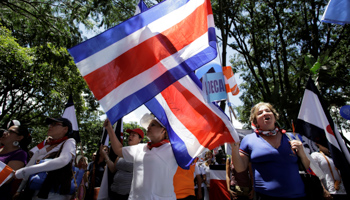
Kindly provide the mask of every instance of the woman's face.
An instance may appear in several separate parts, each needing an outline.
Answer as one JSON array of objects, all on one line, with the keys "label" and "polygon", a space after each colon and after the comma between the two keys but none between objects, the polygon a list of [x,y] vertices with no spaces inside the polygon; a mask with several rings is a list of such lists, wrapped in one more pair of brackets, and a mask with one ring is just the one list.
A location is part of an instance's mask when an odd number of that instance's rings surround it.
[{"label": "woman's face", "polygon": [[276,120],[274,114],[267,106],[263,105],[264,106],[261,106],[256,114],[257,125],[261,130],[266,131],[273,130],[275,127]]},{"label": "woman's face", "polygon": [[64,127],[62,123],[60,122],[54,122],[50,124],[49,123],[49,127],[47,135],[50,136],[54,139],[58,139],[63,138],[66,134],[68,130],[68,127]]},{"label": "woman's face", "polygon": [[80,169],[85,169],[86,171],[87,167],[87,162],[85,158],[83,156],[79,161],[77,167]]},{"label": "woman's face", "polygon": [[22,137],[24,136],[19,136],[18,133],[18,127],[16,126],[12,126],[7,130],[5,130],[3,135],[0,140],[0,142],[4,145],[11,144],[15,141],[19,141],[24,138]]},{"label": "woman's face", "polygon": [[138,134],[139,133],[133,132],[132,131],[129,135],[128,140],[128,145],[130,146],[139,144],[141,141],[142,140]]},{"label": "woman's face", "polygon": [[156,120],[152,120],[149,125],[147,129],[147,135],[149,139],[150,139],[152,143],[157,143],[165,139],[165,128],[160,125]]}]

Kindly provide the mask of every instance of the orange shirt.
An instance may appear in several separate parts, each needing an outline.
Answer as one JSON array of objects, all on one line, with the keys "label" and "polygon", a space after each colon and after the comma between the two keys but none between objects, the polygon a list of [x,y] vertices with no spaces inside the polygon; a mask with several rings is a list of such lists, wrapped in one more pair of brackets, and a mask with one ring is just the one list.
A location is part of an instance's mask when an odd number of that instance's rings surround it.
[{"label": "orange shirt", "polygon": [[181,167],[178,167],[173,179],[174,190],[176,195],[176,198],[179,199],[184,198],[191,195],[194,196],[195,196],[194,185],[194,179],[195,163],[192,163],[189,170],[182,169]]}]

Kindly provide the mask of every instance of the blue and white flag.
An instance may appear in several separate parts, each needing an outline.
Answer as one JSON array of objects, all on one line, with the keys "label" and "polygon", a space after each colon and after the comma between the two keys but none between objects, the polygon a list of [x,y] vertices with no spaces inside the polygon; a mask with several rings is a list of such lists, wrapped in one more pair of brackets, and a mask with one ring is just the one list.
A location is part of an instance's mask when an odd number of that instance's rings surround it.
[{"label": "blue and white flag", "polygon": [[350,22],[350,1],[348,0],[330,0],[324,13],[322,17],[321,21],[325,23],[333,23],[342,25],[349,24]]}]

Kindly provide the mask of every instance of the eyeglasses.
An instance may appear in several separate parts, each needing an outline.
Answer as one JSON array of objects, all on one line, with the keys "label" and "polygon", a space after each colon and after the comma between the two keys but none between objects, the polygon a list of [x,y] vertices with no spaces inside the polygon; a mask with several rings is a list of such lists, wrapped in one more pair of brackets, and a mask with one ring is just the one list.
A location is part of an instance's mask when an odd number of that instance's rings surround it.
[{"label": "eyeglasses", "polygon": [[10,135],[14,133],[18,135],[19,133],[13,130],[5,130],[4,133],[6,133]]},{"label": "eyeglasses", "polygon": [[54,122],[48,125],[52,127],[59,126],[63,126],[63,124],[59,122]]}]

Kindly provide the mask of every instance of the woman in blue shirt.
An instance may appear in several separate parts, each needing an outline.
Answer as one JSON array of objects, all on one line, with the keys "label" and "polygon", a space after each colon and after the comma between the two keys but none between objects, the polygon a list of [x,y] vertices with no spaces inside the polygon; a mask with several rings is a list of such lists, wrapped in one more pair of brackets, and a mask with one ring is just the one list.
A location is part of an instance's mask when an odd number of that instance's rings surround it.
[{"label": "woman in blue shirt", "polygon": [[301,142],[297,140],[289,141],[288,137],[284,134],[286,131],[279,129],[276,125],[276,121],[279,116],[278,114],[271,104],[261,102],[253,107],[251,110],[250,120],[253,126],[256,125],[255,133],[248,135],[241,141],[241,144],[237,143],[232,144],[232,159],[237,172],[241,172],[247,169],[249,163],[251,161],[254,179],[254,187],[256,194],[258,200],[263,200],[267,199],[271,200],[278,199],[295,199],[306,200],[306,196],[303,182],[299,174],[297,161],[298,155],[306,169],[308,169],[310,162],[306,156]]}]

